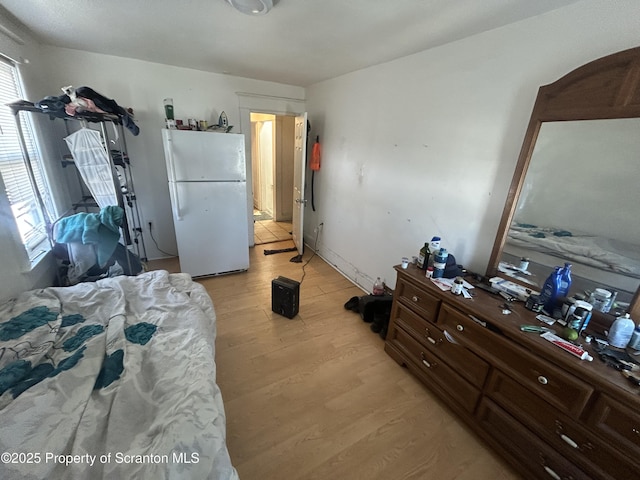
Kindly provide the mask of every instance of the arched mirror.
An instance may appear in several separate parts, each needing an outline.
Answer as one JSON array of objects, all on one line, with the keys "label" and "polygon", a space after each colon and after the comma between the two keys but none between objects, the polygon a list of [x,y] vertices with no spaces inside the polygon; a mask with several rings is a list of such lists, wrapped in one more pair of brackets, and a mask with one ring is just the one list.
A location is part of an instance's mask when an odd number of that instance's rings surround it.
[{"label": "arched mirror", "polygon": [[633,319],[640,320],[640,138],[640,46],[596,60],[575,70],[553,83],[540,88],[526,133],[497,234],[487,271],[488,276],[498,275],[539,290],[555,265],[572,264],[574,282],[572,291],[602,288],[618,293],[618,302],[629,311]]}]

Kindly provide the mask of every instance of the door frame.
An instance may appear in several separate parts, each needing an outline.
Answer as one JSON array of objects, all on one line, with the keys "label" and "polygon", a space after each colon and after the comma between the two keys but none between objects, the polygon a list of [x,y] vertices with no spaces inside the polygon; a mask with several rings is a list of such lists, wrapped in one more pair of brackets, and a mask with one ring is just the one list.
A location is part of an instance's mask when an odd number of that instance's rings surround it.
[{"label": "door frame", "polygon": [[245,134],[246,169],[247,181],[247,203],[248,207],[247,211],[248,233],[250,247],[255,247],[253,215],[253,180],[252,169],[253,161],[252,156],[251,133],[251,126],[250,113],[263,113],[267,114],[296,116],[303,115],[306,111],[306,100],[286,97],[273,96],[242,92],[236,92],[239,104],[240,124],[240,132]]}]

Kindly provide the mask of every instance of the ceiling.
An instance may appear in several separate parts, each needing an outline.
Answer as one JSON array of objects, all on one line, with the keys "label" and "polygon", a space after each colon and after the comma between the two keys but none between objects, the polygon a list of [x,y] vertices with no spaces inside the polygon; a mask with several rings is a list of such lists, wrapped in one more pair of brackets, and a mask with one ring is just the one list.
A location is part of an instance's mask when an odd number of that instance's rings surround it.
[{"label": "ceiling", "polygon": [[51,45],[275,82],[304,87],[323,80],[451,42],[549,11],[580,0],[275,0],[273,10],[265,16],[247,16],[236,11],[224,0],[0,0],[0,5],[29,30],[42,43]]}]

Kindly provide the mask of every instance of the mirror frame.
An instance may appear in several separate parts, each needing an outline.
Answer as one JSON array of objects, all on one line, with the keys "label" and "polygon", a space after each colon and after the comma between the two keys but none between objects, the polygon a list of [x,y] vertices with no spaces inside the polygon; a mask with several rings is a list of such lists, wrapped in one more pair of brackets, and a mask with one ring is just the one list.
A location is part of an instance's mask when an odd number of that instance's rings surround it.
[{"label": "mirror frame", "polygon": [[[577,68],[553,83],[540,87],[525,135],[496,236],[486,274],[489,278],[498,275],[498,266],[517,204],[539,132],[543,122],[629,118],[640,117],[640,46],[603,57]],[[640,285],[632,300],[628,311],[634,320],[640,320]]]}]

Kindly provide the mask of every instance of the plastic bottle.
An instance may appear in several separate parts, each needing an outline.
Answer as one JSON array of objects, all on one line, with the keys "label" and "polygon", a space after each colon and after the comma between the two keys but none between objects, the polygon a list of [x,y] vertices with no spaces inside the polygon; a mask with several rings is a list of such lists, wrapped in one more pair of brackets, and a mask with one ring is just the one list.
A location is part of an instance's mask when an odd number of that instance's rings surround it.
[{"label": "plastic bottle", "polygon": [[618,348],[626,348],[630,341],[635,328],[635,324],[627,312],[623,317],[620,317],[614,321],[608,335],[607,340],[611,346]]},{"label": "plastic bottle", "polygon": [[564,267],[561,271],[560,286],[558,290],[558,297],[567,297],[572,282],[571,273],[571,263],[566,262]]},{"label": "plastic bottle", "polygon": [[433,278],[442,278],[444,274],[445,269],[447,260],[449,254],[445,248],[441,248],[435,256],[433,266],[434,270],[433,274]]},{"label": "plastic bottle", "polygon": [[453,283],[451,291],[454,295],[462,295],[463,291],[463,281],[462,277],[456,277],[456,278]]},{"label": "plastic bottle", "polygon": [[561,272],[562,268],[556,265],[553,272],[549,275],[544,284],[540,296],[540,302],[544,304],[544,309],[551,317],[553,314],[558,296],[558,291],[560,287],[561,277]]},{"label": "plastic bottle", "polygon": [[610,299],[612,295],[610,291],[600,288],[596,288],[591,294],[589,298],[589,302],[593,305],[594,309],[605,312],[609,305]]},{"label": "plastic bottle", "polygon": [[614,291],[603,311],[607,313],[613,308],[614,308],[618,293],[617,291]]},{"label": "plastic bottle", "polygon": [[432,254],[430,258],[427,266],[433,266],[435,253],[436,254],[440,250],[441,246],[441,238],[438,236],[433,236],[430,242],[429,247],[431,254]]},{"label": "plastic bottle", "polygon": [[174,114],[173,99],[171,98],[165,98],[163,102],[164,106],[165,114],[165,118],[169,120],[173,120],[174,118]]},{"label": "plastic bottle", "polygon": [[574,306],[573,312],[570,313],[566,319],[568,327],[574,329],[580,333],[587,327],[591,318],[592,314],[592,305],[587,302],[579,300],[576,300]]},{"label": "plastic bottle", "polygon": [[636,350],[640,350],[640,324],[638,324],[635,329],[629,342],[628,347],[633,349]]},{"label": "plastic bottle", "polygon": [[381,277],[377,277],[376,281],[374,282],[373,289],[373,295],[377,296],[385,294],[384,293],[384,287],[383,283],[380,278]]},{"label": "plastic bottle", "polygon": [[430,255],[430,251],[428,242],[425,242],[424,246],[420,249],[417,263],[417,267],[422,270],[426,270],[428,264],[428,260]]}]

